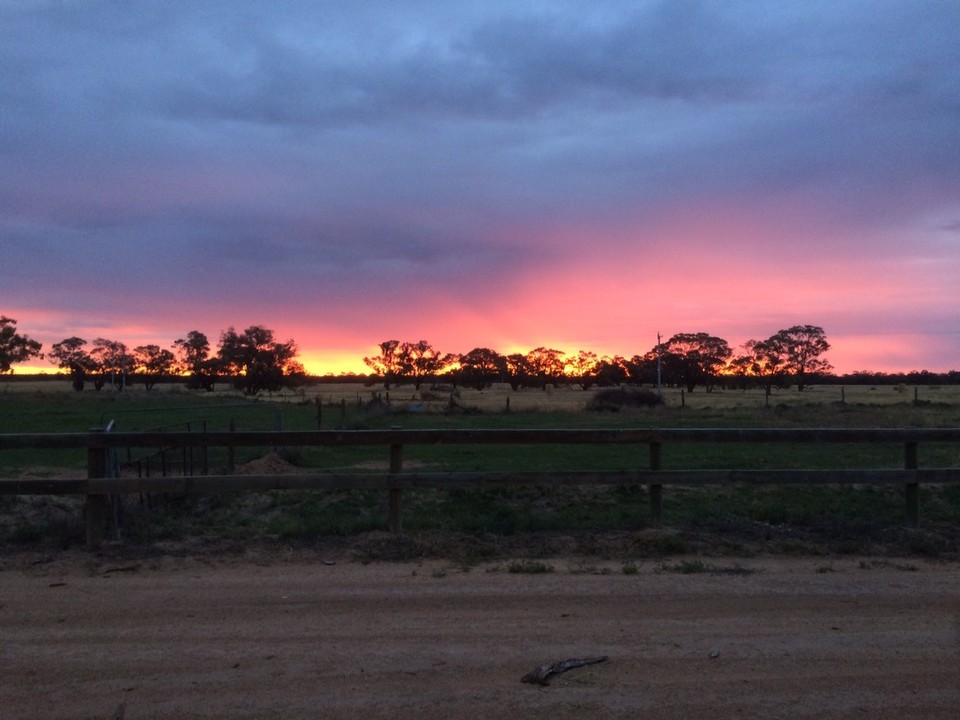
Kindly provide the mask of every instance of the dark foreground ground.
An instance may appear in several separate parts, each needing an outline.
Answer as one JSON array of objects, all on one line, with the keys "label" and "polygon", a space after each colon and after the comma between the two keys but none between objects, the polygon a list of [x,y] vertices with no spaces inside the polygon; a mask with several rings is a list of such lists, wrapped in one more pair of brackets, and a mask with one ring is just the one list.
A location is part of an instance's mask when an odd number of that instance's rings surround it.
[{"label": "dark foreground ground", "polygon": [[[938,718],[956,720],[960,703],[960,563],[855,557],[718,559],[715,564],[681,558],[624,564],[564,557],[542,563],[499,561],[467,567],[441,560],[361,564],[348,555],[260,550],[229,556],[112,557],[75,551],[46,555],[26,552],[0,557],[0,715],[4,720],[142,718],[552,718]],[[520,677],[542,663],[601,654],[609,660],[557,676],[547,688],[520,683]]]}]

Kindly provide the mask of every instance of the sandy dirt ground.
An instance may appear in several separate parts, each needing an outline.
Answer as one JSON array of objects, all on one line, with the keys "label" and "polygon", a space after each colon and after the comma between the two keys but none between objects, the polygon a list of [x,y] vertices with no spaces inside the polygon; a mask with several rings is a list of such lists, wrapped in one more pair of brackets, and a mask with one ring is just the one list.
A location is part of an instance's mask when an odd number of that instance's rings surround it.
[{"label": "sandy dirt ground", "polygon": [[[443,562],[362,565],[343,558],[249,555],[239,558],[165,557],[119,561],[78,554],[0,559],[0,719],[149,718],[552,718],[960,718],[960,565],[919,561],[811,558],[719,560],[716,573],[681,574],[649,560],[627,575],[621,566],[552,559],[550,574],[509,573],[507,563],[462,569]],[[547,688],[521,683],[519,678],[539,664],[599,654],[610,659],[556,676]]]}]

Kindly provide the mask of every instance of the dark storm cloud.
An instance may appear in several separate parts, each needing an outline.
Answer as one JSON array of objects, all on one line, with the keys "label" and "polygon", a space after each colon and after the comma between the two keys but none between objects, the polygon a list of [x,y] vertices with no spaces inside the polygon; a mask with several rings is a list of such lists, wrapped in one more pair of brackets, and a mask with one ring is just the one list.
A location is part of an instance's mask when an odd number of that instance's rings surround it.
[{"label": "dark storm cloud", "polygon": [[[186,169],[202,161],[216,166],[226,155],[268,165],[293,160],[289,173],[320,191],[331,190],[327,172],[341,171],[351,194],[378,169],[387,199],[407,200],[405,188],[470,205],[485,203],[484,182],[512,189],[539,181],[545,169],[564,168],[544,185],[544,202],[555,209],[590,185],[597,204],[635,188],[662,198],[690,188],[707,192],[750,191],[853,179],[873,189],[879,173],[946,174],[960,151],[950,139],[958,107],[955,68],[960,60],[955,34],[960,12],[944,4],[893,5],[885,14],[864,3],[796,10],[694,2],[646,3],[606,4],[584,16],[558,4],[519,10],[504,4],[420,29],[417,9],[331,13],[322,6],[292,4],[286,13],[248,3],[117,6],[92,3],[44,5],[12,15],[18,36],[4,62],[18,80],[4,95],[26,142],[10,148],[29,157],[55,154],[67,176],[75,169],[99,176],[103,163],[145,163],[177,156]],[[449,188],[444,171],[459,172],[457,187]]]},{"label": "dark storm cloud", "polygon": [[[703,253],[729,242],[699,233],[680,248],[658,236],[671,221],[721,209],[761,223],[765,233],[723,249],[778,264],[802,246],[831,259],[944,255],[935,228],[954,229],[960,186],[957,122],[960,112],[960,4],[944,2],[736,3],[688,0],[653,2],[350,2],[112,2],[78,1],[9,3],[0,7],[0,225],[7,296],[22,306],[71,295],[79,305],[164,287],[190,298],[229,296],[238,287],[270,285],[277,302],[305,295],[345,304],[400,295],[404,287],[481,299],[485,277],[506,289],[523,286],[528,274],[582,261],[585,236],[593,258],[643,250],[649,255]],[[47,280],[26,281],[43,265]],[[900,238],[915,227],[909,248]]]}]

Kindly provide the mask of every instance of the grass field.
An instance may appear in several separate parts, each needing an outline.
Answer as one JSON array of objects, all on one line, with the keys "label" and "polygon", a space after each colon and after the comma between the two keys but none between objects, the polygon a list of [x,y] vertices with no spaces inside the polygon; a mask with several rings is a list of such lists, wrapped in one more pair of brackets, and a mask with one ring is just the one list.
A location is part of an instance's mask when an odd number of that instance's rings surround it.
[{"label": "grass field", "polygon": [[[819,387],[773,394],[768,408],[762,392],[683,393],[665,390],[665,406],[603,413],[584,411],[592,393],[573,388],[513,392],[506,388],[441,393],[402,387],[389,391],[355,385],[318,385],[299,391],[252,400],[230,392],[192,393],[177,385],[146,391],[72,393],[67,383],[15,383],[0,389],[0,432],[79,432],[115,421],[119,431],[155,428],[270,430],[417,428],[822,427],[960,427],[960,388],[846,387]],[[405,539],[377,542],[362,552],[372,557],[442,552],[481,557],[500,551],[523,536],[545,554],[570,546],[587,553],[757,552],[861,552],[866,549],[954,557],[960,536],[960,487],[923,487],[921,497],[923,523],[919,529],[903,528],[903,490],[895,487],[752,487],[668,488],[664,495],[665,530],[650,528],[649,499],[644,488],[495,488],[480,490],[424,490],[405,494]],[[238,542],[310,543],[380,531],[387,526],[385,495],[371,491],[285,492],[257,494],[126,499],[118,525],[124,542],[141,544],[208,536]],[[647,466],[647,449],[621,446],[424,446],[405,448],[405,468],[441,471],[623,469]],[[664,446],[663,465],[666,469],[729,468],[902,468],[903,447],[879,444],[811,446],[787,445],[704,445]],[[83,531],[73,499],[0,497],[0,544],[71,544],[82,540]],[[249,449],[235,460],[282,473],[305,468],[351,471],[384,470],[388,461],[384,448]],[[82,452],[21,451],[0,452],[0,475],[82,475],[86,460]],[[960,448],[947,444],[921,445],[920,467],[960,466]],[[210,472],[223,472],[224,455],[210,456]]]}]

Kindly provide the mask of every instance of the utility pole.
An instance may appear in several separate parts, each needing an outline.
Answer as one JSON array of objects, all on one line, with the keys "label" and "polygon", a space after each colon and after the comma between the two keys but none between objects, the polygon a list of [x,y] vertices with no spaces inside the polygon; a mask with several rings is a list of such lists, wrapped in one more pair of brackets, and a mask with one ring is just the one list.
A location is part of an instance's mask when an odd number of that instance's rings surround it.
[{"label": "utility pole", "polygon": [[656,347],[657,355],[657,392],[662,398],[661,377],[661,335],[658,331],[657,336],[657,349]]}]

